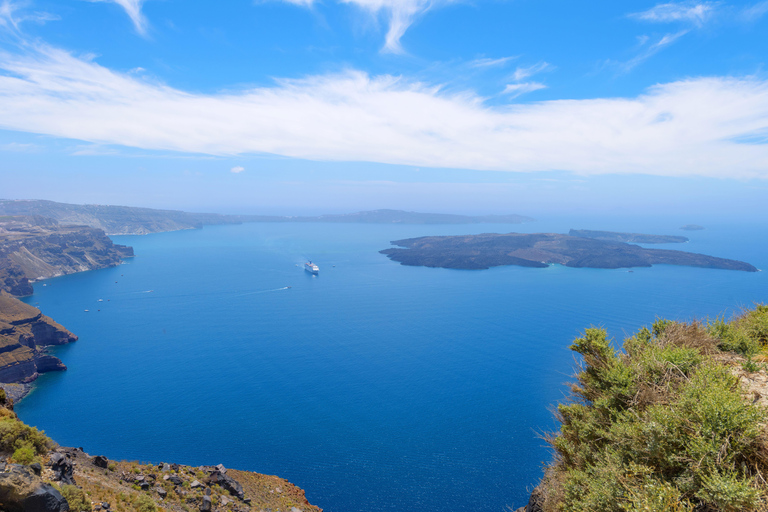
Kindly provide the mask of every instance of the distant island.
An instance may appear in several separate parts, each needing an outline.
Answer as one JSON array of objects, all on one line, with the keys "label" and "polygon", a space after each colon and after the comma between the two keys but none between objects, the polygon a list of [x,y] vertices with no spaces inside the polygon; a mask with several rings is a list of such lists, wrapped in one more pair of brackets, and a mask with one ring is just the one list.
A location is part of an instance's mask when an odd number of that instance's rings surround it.
[{"label": "distant island", "polygon": [[690,240],[686,237],[682,236],[656,235],[618,232],[587,230],[580,230],[570,229],[569,236],[609,241],[630,243],[653,244],[676,243],[684,243]]},{"label": "distant island", "polygon": [[554,263],[577,268],[600,268],[607,269],[641,267],[649,267],[655,264],[665,264],[755,272],[759,270],[752,265],[739,261],[680,251],[653,249],[647,249],[631,244],[558,234],[546,233],[526,234],[510,233],[455,236],[430,236],[400,240],[390,242],[402,248],[389,248],[379,252],[404,265],[464,269],[485,269],[496,266],[511,265],[542,268]]},{"label": "distant island", "polygon": [[681,230],[692,231],[704,230],[705,228],[702,226],[695,224],[688,224],[686,225],[685,225],[680,228]]},{"label": "distant island", "polygon": [[473,216],[450,214],[413,212],[385,209],[344,214],[331,214],[315,216],[228,215],[209,213],[193,213],[181,211],[106,205],[77,205],[44,200],[0,200],[0,216],[40,216],[52,219],[63,225],[78,225],[101,229],[108,235],[145,234],[190,229],[199,229],[206,225],[238,224],[253,222],[300,222],[406,224],[475,224],[479,223],[516,224],[534,221],[529,217],[514,214]]}]

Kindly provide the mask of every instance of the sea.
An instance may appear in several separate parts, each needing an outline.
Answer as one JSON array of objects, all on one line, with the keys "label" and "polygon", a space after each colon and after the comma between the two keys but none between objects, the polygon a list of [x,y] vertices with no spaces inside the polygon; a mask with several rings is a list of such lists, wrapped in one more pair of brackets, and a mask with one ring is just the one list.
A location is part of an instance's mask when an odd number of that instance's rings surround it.
[{"label": "sea", "polygon": [[[687,235],[689,243],[656,246],[742,260],[768,270],[768,223],[681,217],[563,216],[525,224],[413,225],[309,223],[253,223],[138,236],[113,236],[115,242],[134,246],[136,256],[117,267],[69,275],[36,283],[34,295],[25,299],[78,335],[80,341],[51,350],[68,366],[68,371],[41,375],[31,393],[17,406],[18,415],[62,444],[114,459],[205,465],[216,464],[280,476],[304,489],[310,502],[329,512],[505,512],[524,505],[552,455],[541,436],[557,428],[551,409],[565,400],[578,362],[568,345],[591,325],[605,328],[618,348],[622,340],[659,317],[688,321],[729,317],[757,302],[768,301],[768,274],[660,265],[633,269],[578,269],[555,265],[543,269],[509,266],[475,271],[403,266],[378,253],[394,240],[418,236],[500,232],[566,232],[572,228]],[[321,268],[318,276],[305,272],[302,265],[310,259]],[[679,227],[697,220],[706,230],[682,232]]]}]

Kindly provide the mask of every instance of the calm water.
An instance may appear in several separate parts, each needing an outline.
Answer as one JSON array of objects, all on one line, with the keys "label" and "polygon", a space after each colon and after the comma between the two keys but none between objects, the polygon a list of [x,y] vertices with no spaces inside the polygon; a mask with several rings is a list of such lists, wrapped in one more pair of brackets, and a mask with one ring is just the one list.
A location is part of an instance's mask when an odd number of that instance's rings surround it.
[{"label": "calm water", "polygon": [[[614,222],[569,219],[525,225],[425,226],[291,224],[254,224],[114,239],[135,247],[137,257],[118,267],[57,278],[35,286],[36,294],[27,300],[80,336],[79,342],[55,351],[70,371],[40,377],[36,390],[18,406],[19,415],[61,443],[118,459],[223,465],[283,476],[306,490],[309,501],[331,512],[378,511],[500,511],[524,504],[549,455],[537,433],[554,427],[548,407],[562,398],[574,361],[567,347],[585,326],[604,325],[617,340],[660,315],[678,319],[712,316],[757,301],[768,301],[767,272],[749,273],[664,266],[633,270],[499,268],[483,271],[461,271],[401,266],[376,253],[394,239],[431,234],[525,231],[566,232],[569,227],[675,234],[687,220]],[[692,242],[675,248],[741,259],[768,270],[768,226],[712,225],[705,231],[687,233]],[[301,266],[310,257],[321,267],[320,275],[312,278]]]}]

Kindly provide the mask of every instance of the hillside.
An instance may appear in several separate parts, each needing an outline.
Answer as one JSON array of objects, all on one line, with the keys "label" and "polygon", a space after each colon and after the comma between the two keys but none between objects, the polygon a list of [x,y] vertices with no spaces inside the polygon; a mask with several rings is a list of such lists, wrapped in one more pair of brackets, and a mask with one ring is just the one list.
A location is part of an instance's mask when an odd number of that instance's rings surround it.
[{"label": "hillside", "polygon": [[530,503],[517,512],[594,511],[690,511],[727,512],[764,510],[768,503],[768,386],[768,306],[759,305],[727,322],[720,319],[704,323],[682,323],[660,320],[623,341],[623,351],[616,351],[603,329],[590,328],[570,346],[583,361],[572,387],[572,399],[556,408],[561,430],[547,437],[555,453],[540,485],[532,493]]},{"label": "hillside", "polygon": [[514,233],[502,234],[487,233],[478,235],[444,236],[431,236],[399,240],[390,243],[404,248],[389,248],[379,252],[404,265],[474,270],[506,265],[544,268],[554,263],[577,268],[602,268],[607,269],[641,267],[649,267],[655,264],[678,265],[755,272],[759,270],[749,263],[688,252],[656,249],[647,249],[631,244],[549,233],[522,234]]},{"label": "hillside", "polygon": [[133,256],[133,248],[113,243],[101,229],[84,226],[61,226],[55,220],[38,216],[0,217],[0,290],[19,296],[32,294],[31,281],[77,272],[119,265],[123,258]]},{"label": "hillside", "polygon": [[40,216],[56,220],[61,225],[73,225],[88,226],[102,230],[108,235],[123,234],[144,234],[189,229],[200,229],[203,225],[226,224],[236,224],[242,222],[238,217],[215,214],[194,213],[172,210],[161,210],[145,208],[107,205],[78,205],[42,200],[0,200],[0,215],[17,216]]}]

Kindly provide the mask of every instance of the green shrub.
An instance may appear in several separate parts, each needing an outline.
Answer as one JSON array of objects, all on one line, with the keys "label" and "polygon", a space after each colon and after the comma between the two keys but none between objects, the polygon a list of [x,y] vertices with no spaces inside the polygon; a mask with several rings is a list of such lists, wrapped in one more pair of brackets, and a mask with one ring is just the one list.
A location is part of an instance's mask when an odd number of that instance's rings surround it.
[{"label": "green shrub", "polygon": [[148,495],[144,494],[139,494],[135,500],[133,504],[136,512],[156,512],[157,507],[155,503]]},{"label": "green shrub", "polygon": [[73,485],[63,485],[60,490],[62,495],[66,500],[69,506],[70,512],[81,512],[85,511],[90,512],[92,507],[90,501],[83,490]]},{"label": "green shrub", "polygon": [[19,447],[13,452],[12,459],[16,463],[28,465],[33,463],[35,460],[35,456],[36,454],[34,448],[31,444],[27,443],[20,443]]},{"label": "green shrub", "polygon": [[41,454],[46,452],[51,445],[51,440],[42,432],[33,427],[28,426],[14,417],[2,417],[0,420],[0,451],[8,453],[13,452],[20,447],[19,443],[22,442],[31,446],[35,454]]},{"label": "green shrub", "polygon": [[740,476],[734,472],[719,473],[715,470],[702,478],[702,488],[698,491],[697,496],[707,503],[713,505],[723,512],[736,512],[755,509],[760,505],[761,492],[755,488],[751,479]]},{"label": "green shrub", "polygon": [[657,320],[651,330],[644,328],[624,342],[624,353],[613,349],[604,330],[591,328],[570,347],[583,357],[583,365],[572,388],[573,400],[557,407],[560,431],[549,439],[556,452],[555,462],[548,467],[544,482],[549,486],[544,511],[673,511],[714,510],[724,512],[756,510],[768,499],[768,483],[754,475],[768,475],[768,443],[762,429],[768,421],[765,410],[745,399],[738,379],[727,366],[710,357],[716,347],[748,355],[758,351],[768,330],[768,307],[761,306],[731,322],[718,319],[703,327]]}]

